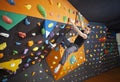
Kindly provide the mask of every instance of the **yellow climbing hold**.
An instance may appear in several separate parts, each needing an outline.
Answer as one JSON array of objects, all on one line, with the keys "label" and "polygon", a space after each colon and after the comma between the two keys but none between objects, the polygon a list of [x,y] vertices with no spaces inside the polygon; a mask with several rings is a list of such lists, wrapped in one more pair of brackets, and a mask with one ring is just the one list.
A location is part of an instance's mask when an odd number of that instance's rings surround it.
[{"label": "yellow climbing hold", "polygon": [[58,8],[62,7],[61,6],[61,3],[59,3],[61,2],[57,3]]},{"label": "yellow climbing hold", "polygon": [[32,6],[29,4],[25,5],[25,7],[29,10],[30,10]]},{"label": "yellow climbing hold", "polygon": [[37,51],[39,48],[40,47],[35,47],[34,46],[33,51]]},{"label": "yellow climbing hold", "polygon": [[1,44],[0,45],[0,50],[4,50],[7,46],[6,42],[5,42]]},{"label": "yellow climbing hold", "polygon": [[50,28],[54,26],[53,25],[55,24],[51,23],[47,26]]},{"label": "yellow climbing hold", "polygon": [[44,59],[44,55],[41,55],[41,58]]},{"label": "yellow climbing hold", "polygon": [[19,64],[23,63],[22,62],[22,59],[18,59],[14,60],[11,60],[6,62],[0,63],[0,69],[5,69],[10,70],[14,72],[16,72],[16,71],[19,67],[18,68]]},{"label": "yellow climbing hold", "polygon": [[51,62],[54,64],[52,65],[56,64],[56,62]]}]

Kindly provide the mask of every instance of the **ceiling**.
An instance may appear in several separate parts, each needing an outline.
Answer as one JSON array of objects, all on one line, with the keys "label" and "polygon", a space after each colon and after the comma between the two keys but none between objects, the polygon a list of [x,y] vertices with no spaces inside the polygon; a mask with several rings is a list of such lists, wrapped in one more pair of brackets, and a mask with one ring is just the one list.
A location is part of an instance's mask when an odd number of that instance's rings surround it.
[{"label": "ceiling", "polygon": [[116,32],[120,32],[120,0],[68,0],[77,10],[81,12],[81,13],[88,21],[93,22],[104,23],[108,28],[108,29]]}]

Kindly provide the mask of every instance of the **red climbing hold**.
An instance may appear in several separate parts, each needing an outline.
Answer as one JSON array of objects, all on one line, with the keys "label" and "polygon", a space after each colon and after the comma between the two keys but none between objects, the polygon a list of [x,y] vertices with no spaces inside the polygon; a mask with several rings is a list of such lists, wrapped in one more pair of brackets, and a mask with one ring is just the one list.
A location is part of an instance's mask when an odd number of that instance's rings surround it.
[{"label": "red climbing hold", "polygon": [[12,22],[12,19],[5,15],[2,16],[3,21],[9,24],[13,23]]}]

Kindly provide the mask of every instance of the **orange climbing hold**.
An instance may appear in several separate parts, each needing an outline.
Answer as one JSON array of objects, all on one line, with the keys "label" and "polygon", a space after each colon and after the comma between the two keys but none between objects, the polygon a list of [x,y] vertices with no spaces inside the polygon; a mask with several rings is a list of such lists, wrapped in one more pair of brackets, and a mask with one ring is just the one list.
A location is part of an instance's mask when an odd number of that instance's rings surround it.
[{"label": "orange climbing hold", "polygon": [[0,59],[3,58],[4,54],[2,53],[0,53]]},{"label": "orange climbing hold", "polygon": [[33,40],[29,41],[28,40],[28,45],[29,47],[33,46],[34,42]]}]

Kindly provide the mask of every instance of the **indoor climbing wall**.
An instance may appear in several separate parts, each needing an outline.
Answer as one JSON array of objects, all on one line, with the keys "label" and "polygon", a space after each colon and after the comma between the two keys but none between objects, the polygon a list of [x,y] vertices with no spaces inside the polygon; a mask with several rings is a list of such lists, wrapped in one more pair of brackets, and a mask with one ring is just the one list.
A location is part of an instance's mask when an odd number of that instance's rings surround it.
[{"label": "indoor climbing wall", "polygon": [[[106,28],[103,24],[95,23],[90,23],[90,27],[92,30],[91,34],[90,34],[88,39],[84,44],[79,50],[79,52],[72,53],[68,58],[66,63],[65,65],[57,75],[53,74],[53,68],[57,65],[58,61],[61,57],[64,50],[60,45],[54,49],[52,50],[50,44],[49,46],[49,42],[53,42],[54,44],[54,39],[58,38],[59,33],[60,34],[64,34],[70,41],[74,41],[75,37],[76,39],[76,34],[73,30],[69,30],[66,24],[69,18],[75,19],[77,10],[66,0],[20,0],[22,1],[16,0],[0,0],[0,81],[3,82],[41,82],[39,81],[46,82],[79,82],[84,80],[90,77],[94,76],[103,72],[118,65],[117,61],[119,61],[120,59],[119,58],[117,49],[112,50],[114,49],[112,48],[116,48],[116,42],[115,38],[113,34],[109,32],[107,34],[106,29]],[[88,21],[82,17],[83,19],[84,24],[87,25]]]},{"label": "indoor climbing wall", "polygon": [[103,64],[102,65],[104,70],[101,71],[105,71],[111,69],[120,65],[120,58],[119,54],[118,49],[116,38],[116,33],[115,32],[107,31],[107,36],[106,34],[107,38],[106,43],[105,42],[106,46],[104,50],[104,52],[105,56],[104,54]]},{"label": "indoor climbing wall", "polygon": [[[50,80],[51,82],[55,80],[51,77],[55,75],[51,75],[50,66],[47,65],[44,60],[51,50],[51,45],[50,47],[49,42],[54,42],[54,38],[58,38],[59,33],[67,35],[65,36],[71,40],[69,41],[74,41],[76,37],[76,33],[72,30],[68,30],[67,26],[68,18],[76,19],[76,14],[77,10],[70,4],[69,4],[67,0],[46,0],[42,1],[38,0],[32,1],[34,0],[20,0],[22,1],[14,0],[4,0],[0,1],[0,52],[0,81],[5,82],[12,82],[19,81],[19,79],[23,82],[45,81],[46,82]],[[71,62],[66,70],[72,68],[72,70],[67,71],[66,74],[71,71],[75,69],[78,66],[85,61],[84,47],[83,45],[79,51],[81,52],[74,53],[67,59],[72,61]],[[87,25],[88,21],[82,17],[82,21]],[[73,54],[83,54],[79,57],[76,57],[78,56]],[[81,61],[76,63],[77,62],[73,60],[79,60],[77,59],[81,59]],[[64,51],[61,46],[62,52]],[[72,64],[74,66],[69,66]]]}]

